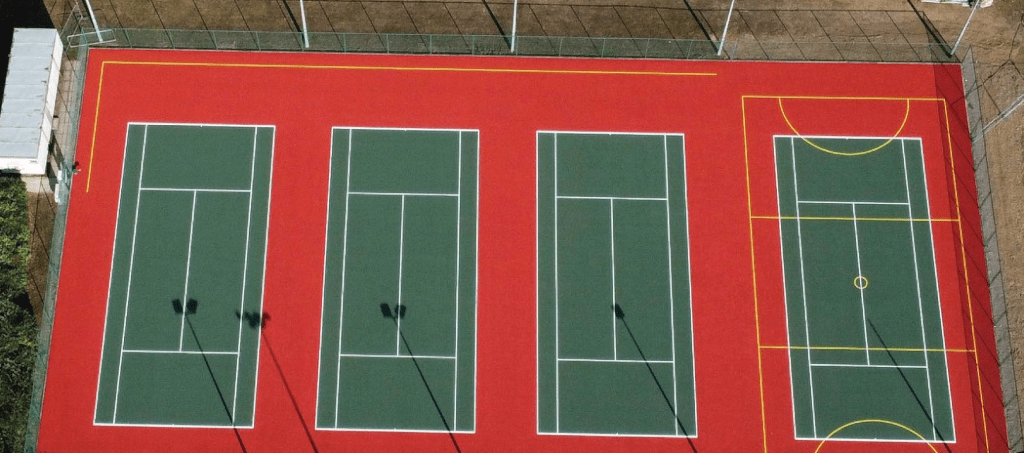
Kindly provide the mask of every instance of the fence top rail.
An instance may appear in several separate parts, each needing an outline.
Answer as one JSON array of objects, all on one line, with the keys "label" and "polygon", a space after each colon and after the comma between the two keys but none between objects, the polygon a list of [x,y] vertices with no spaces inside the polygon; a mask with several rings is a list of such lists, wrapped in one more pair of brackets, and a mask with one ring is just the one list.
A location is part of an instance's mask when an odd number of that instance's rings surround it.
[{"label": "fence top rail", "polygon": [[98,33],[87,26],[82,26],[74,33],[63,36],[68,47],[104,47],[146,49],[181,49],[360,53],[541,56],[574,57],[725,60],[801,61],[958,62],[946,44],[931,42],[874,43],[866,41],[768,41],[742,37],[726,42],[722,53],[718,53],[719,42],[706,39],[670,38],[537,36],[517,35],[514,51],[511,36],[499,35],[383,33],[308,32],[308,44],[300,32],[291,31],[209,30],[121,28],[100,29]]}]

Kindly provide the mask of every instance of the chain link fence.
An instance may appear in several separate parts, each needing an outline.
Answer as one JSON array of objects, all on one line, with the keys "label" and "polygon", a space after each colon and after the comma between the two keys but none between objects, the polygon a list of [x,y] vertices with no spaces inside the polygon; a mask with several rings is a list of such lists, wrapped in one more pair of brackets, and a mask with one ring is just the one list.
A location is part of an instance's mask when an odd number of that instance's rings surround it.
[{"label": "chain link fence", "polygon": [[25,452],[34,453],[36,449],[50,347],[67,217],[68,199],[70,192],[81,107],[86,71],[87,48],[70,46],[65,38],[81,30],[81,15],[76,12],[60,31],[65,47],[58,90],[54,130],[54,135],[51,140],[51,174],[48,174],[56,203],[45,280],[41,282],[34,278],[32,283],[38,287],[44,287],[43,302],[34,373]]},{"label": "chain link fence", "polygon": [[[25,448],[26,453],[35,452],[38,432],[65,231],[68,196],[70,192],[88,53],[89,48],[112,48],[364,53],[627,58],[784,61],[822,61],[955,63],[960,61],[943,42],[903,42],[881,43],[866,41],[775,41],[745,37],[728,42],[720,48],[718,43],[708,39],[670,39],[648,38],[473,35],[383,33],[279,32],[245,30],[199,30],[116,28],[94,30],[87,16],[73,6],[61,31],[65,49],[53,142],[56,172],[51,177],[56,207],[46,280],[37,284],[45,289],[30,415],[31,422]],[[988,257],[994,319],[1002,374],[1009,435],[1008,442],[1013,451],[1024,450],[1013,367],[1009,352],[1009,342],[995,234],[986,234],[984,240]],[[978,83],[974,82],[973,57],[968,49],[963,64],[968,104],[984,230],[994,232],[984,140],[988,127],[981,127],[981,115],[977,109]],[[1024,96],[1013,107],[1024,103]]]},{"label": "chain link fence", "polygon": [[291,32],[276,32],[241,30],[198,30],[115,28],[96,31],[90,28],[68,36],[68,45],[75,47],[89,46],[146,49],[191,49],[222,50],[410,54],[581,57],[673,59],[721,59],[799,61],[931,62],[956,62],[956,58],[950,54],[948,46],[942,43],[913,43],[909,42],[875,43],[868,41],[838,42],[834,41],[814,42],[749,40],[727,41],[719,53],[719,44],[706,39],[684,39],[600,37],[520,36],[381,33]]}]

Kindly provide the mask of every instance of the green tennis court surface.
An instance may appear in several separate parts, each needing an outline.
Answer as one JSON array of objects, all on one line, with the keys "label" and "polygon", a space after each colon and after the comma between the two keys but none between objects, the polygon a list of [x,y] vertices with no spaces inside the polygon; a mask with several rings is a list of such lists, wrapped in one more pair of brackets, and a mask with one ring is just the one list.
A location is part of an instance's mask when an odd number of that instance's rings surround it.
[{"label": "green tennis court surface", "polygon": [[[824,138],[776,136],[775,150],[796,433],[798,438],[820,438],[955,441],[951,401],[921,143],[915,139]],[[882,420],[890,423],[850,424],[864,420]]]},{"label": "green tennis court surface", "polygon": [[338,429],[473,432],[475,428],[476,250],[478,131],[451,130],[338,129],[333,129],[323,300],[323,318],[316,423],[317,429]]},{"label": "green tennis court surface", "polygon": [[128,129],[97,401],[94,421],[98,424],[135,425],[252,426],[254,413],[259,331],[246,317],[261,311],[273,138],[273,127],[146,124],[131,124]]},{"label": "green tennis court surface", "polygon": [[683,136],[678,134],[612,134],[557,132],[541,132],[537,134],[538,174],[538,432],[556,434],[697,436],[689,281],[686,184]]}]

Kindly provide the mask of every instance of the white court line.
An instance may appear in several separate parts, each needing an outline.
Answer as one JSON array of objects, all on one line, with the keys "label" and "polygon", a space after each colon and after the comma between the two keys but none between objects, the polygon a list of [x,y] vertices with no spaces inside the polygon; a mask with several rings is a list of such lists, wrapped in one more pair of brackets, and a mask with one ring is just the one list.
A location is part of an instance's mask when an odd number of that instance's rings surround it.
[{"label": "white court line", "polygon": [[455,331],[454,340],[455,362],[453,366],[453,419],[452,426],[457,428],[458,406],[458,381],[459,323],[460,282],[461,246],[461,205],[462,183],[462,136],[463,132],[458,132],[457,193],[457,210],[455,222],[456,234],[455,277]]},{"label": "white court line", "polygon": [[99,404],[101,397],[101,384],[103,375],[102,371],[106,353],[105,346],[107,335],[108,320],[111,306],[110,302],[114,277],[114,261],[116,258],[118,231],[117,225],[121,217],[121,202],[123,197],[123,193],[125,174],[124,174],[128,158],[127,154],[128,140],[132,128],[130,126],[126,128],[125,141],[125,152],[122,161],[122,177],[119,183],[119,195],[113,243],[111,247],[111,268],[108,279],[108,286],[107,305],[104,318],[103,335],[101,345],[101,356],[97,373],[97,385],[93,424],[95,424],[98,417]]},{"label": "white court line", "polygon": [[[670,192],[669,187],[668,154],[667,135],[662,137],[663,145],[663,162],[664,166],[665,194],[664,200],[666,216],[666,237],[668,274],[670,337],[671,353],[673,398],[672,403],[672,409],[674,418],[678,421],[678,389],[676,369],[676,346],[674,307],[673,272],[672,263],[671,230],[671,209],[669,201]],[[679,423],[673,423],[673,427],[676,435],[679,435]]]},{"label": "white court line", "polygon": [[620,200],[643,201],[665,201],[668,199],[661,197],[629,197],[607,196],[581,196],[559,195],[555,198],[562,199],[572,199],[595,200]]},{"label": "white court line", "polygon": [[190,263],[191,259],[194,227],[195,211],[197,200],[197,192],[192,192],[193,196],[192,201],[190,222],[189,231],[189,240],[186,267],[186,273],[183,291],[183,296],[182,300],[183,306],[183,311],[181,317],[179,339],[179,351],[183,351],[184,328],[187,314],[188,289],[190,274]]},{"label": "white court line", "polygon": [[474,326],[473,331],[474,335],[473,364],[474,368],[473,399],[473,426],[472,431],[475,432],[478,388],[478,365],[479,361],[477,356],[478,346],[478,300],[478,284],[479,262],[478,244],[479,232],[479,206],[480,192],[479,188],[480,136],[479,130],[473,131],[476,137],[475,150],[476,161],[474,179],[475,186],[474,199],[474,233],[473,245],[474,259],[473,263],[474,269],[473,281],[474,297],[473,303],[474,315]]},{"label": "white court line", "polygon": [[[693,419],[694,427],[691,436],[695,438],[699,436],[699,421],[697,415],[697,399],[696,360],[693,321],[693,304],[692,265],[691,257],[689,197],[688,186],[689,179],[687,171],[687,164],[685,135],[680,134],[682,146],[681,153],[683,168],[683,194],[685,221],[684,225],[686,234],[686,254],[687,300],[689,312],[689,337],[691,349],[690,363],[692,375]],[[674,320],[674,297],[673,286],[670,282],[670,298],[672,302]],[[677,360],[673,351],[673,361]],[[671,251],[671,238],[668,245]],[[672,269],[670,260],[670,271]],[[666,198],[670,194],[666,193]],[[673,340],[675,335],[673,330]],[[673,321],[673,329],[675,325]]]},{"label": "white court line", "polygon": [[[273,189],[273,165],[276,147],[276,126],[263,126],[271,129],[272,139],[270,145],[269,170],[268,181],[266,191],[267,197],[265,226],[264,231],[263,258],[260,264],[261,270],[260,295],[260,300],[259,313],[263,313],[266,278],[265,279],[267,253],[270,235],[269,231],[271,206]],[[259,373],[262,339],[262,324],[257,327],[258,334],[256,348],[256,354],[255,375],[253,381],[252,422],[250,426],[255,424],[257,394],[258,394]]]},{"label": "white court line", "polygon": [[[613,307],[617,305],[616,298],[616,287],[615,258],[614,205],[614,199],[609,199],[610,227],[610,233],[611,279],[611,284]],[[616,324],[617,320],[614,309],[610,315],[613,338],[613,357],[618,360],[617,347],[617,328]]]},{"label": "white court line", "polygon": [[[806,279],[805,274],[803,254],[802,231],[801,223],[797,220],[798,243],[801,280],[801,294],[803,299],[805,336],[808,344],[812,344],[809,332],[809,324],[808,317]],[[799,219],[800,216],[799,199],[797,177],[795,147],[794,138],[790,138],[790,142],[792,161],[794,191],[794,195],[796,214]],[[816,415],[814,397],[813,372],[813,367],[808,365],[808,371],[810,402],[812,414],[812,431],[815,437],[817,437]],[[807,356],[808,364],[812,363],[811,356],[811,350],[807,349]]]},{"label": "white court line", "polygon": [[[928,349],[924,322],[923,303],[921,292],[920,272],[919,267],[916,243],[916,237],[914,229],[914,222],[908,222],[910,231],[915,277],[915,287],[918,301],[919,317],[921,329],[922,347],[925,351]],[[931,421],[933,430],[932,434],[932,438],[938,437],[935,423],[934,400],[931,382],[931,377],[928,353],[923,351],[926,374],[926,379],[928,391],[929,408],[928,419]],[[913,218],[913,213],[909,183],[909,171],[907,167],[905,143],[901,140],[901,151],[905,184],[906,189],[908,214],[909,218]]]},{"label": "white court line", "polygon": [[[132,241],[129,265],[128,280],[125,299],[124,315],[121,342],[119,349],[119,359],[117,379],[117,383],[115,389],[115,398],[112,419],[112,423],[116,423],[116,419],[119,395],[120,382],[123,363],[123,355],[127,325],[130,299],[132,278],[134,263],[139,208],[141,204],[141,191],[137,189],[135,214],[133,221],[133,226]],[[141,188],[144,171],[145,152],[147,144],[148,132],[148,126],[144,126],[143,135],[143,142],[139,170],[139,187]]]},{"label": "white court line", "polygon": [[823,139],[830,140],[834,139],[841,140],[876,140],[891,141],[911,139],[917,137],[906,137],[902,136],[898,137],[868,136],[843,136],[835,135],[837,136],[814,135],[777,135],[774,137],[780,137],[784,138],[797,139],[801,140],[805,138],[810,139]]},{"label": "white court line", "polygon": [[162,350],[140,350],[128,349],[123,351],[123,353],[140,354],[172,354],[195,355],[238,355],[238,352],[228,351],[184,351]]},{"label": "white court line", "polygon": [[560,353],[559,340],[559,320],[558,249],[558,142],[558,133],[552,134],[553,140],[553,177],[554,211],[553,250],[554,260],[555,320],[555,336],[554,340],[555,346],[555,420],[556,427],[555,432],[560,432],[560,376],[559,357]]},{"label": "white court line", "polygon": [[878,364],[853,364],[831,363],[811,363],[811,367],[835,367],[858,368],[897,368],[904,369],[902,368],[919,369],[927,369],[927,366],[923,365],[900,365]]},{"label": "white court line", "polygon": [[338,354],[341,358],[365,358],[382,359],[411,359],[415,357],[415,359],[426,359],[449,360],[457,360],[457,356],[425,355],[414,355],[416,356],[405,354],[401,355],[385,354],[370,354],[348,353]]},{"label": "white court line", "polygon": [[878,439],[874,438],[870,439],[858,438],[844,438],[834,437],[830,438],[814,437],[796,437],[795,440],[804,441],[813,441],[844,442],[864,442],[868,441],[872,442],[897,443],[912,443],[937,444],[935,443],[949,444],[956,443],[955,440],[926,439],[922,440],[915,437],[908,439]]},{"label": "white court line", "polygon": [[[936,306],[939,318],[940,336],[940,349],[945,349],[945,329],[943,319],[941,300],[941,294],[939,291],[939,279],[935,255],[935,250],[934,243],[930,246],[934,276],[936,300]],[[955,442],[956,437],[955,420],[953,413],[951,389],[949,374],[949,365],[946,357],[946,353],[943,353],[943,363],[944,365],[948,396],[950,420],[951,432],[947,434],[953,438],[948,442]],[[921,160],[921,176],[924,187],[926,217],[930,218],[930,202],[923,149],[923,144],[919,138],[917,141],[920,150]],[[928,221],[929,235],[930,240],[934,241],[933,227],[931,222]]]},{"label": "white court line", "polygon": [[[346,427],[324,428],[316,427],[316,431],[354,432],[366,432],[389,433],[422,433],[449,434],[448,430],[413,429],[407,428],[379,428],[357,427]],[[475,428],[471,430],[458,430],[453,428],[450,432],[456,434],[476,434]]]},{"label": "white court line", "polygon": [[318,361],[317,391],[315,401],[314,429],[319,429],[319,416],[320,396],[323,389],[323,383],[320,379],[323,371],[323,357],[324,329],[326,322],[326,314],[327,302],[326,298],[328,247],[330,240],[331,228],[331,199],[333,198],[334,152],[334,132],[332,128],[330,135],[329,167],[328,178],[327,204],[326,208],[323,263],[321,302],[321,320],[319,328]]},{"label": "white court line", "polygon": [[[243,262],[243,273],[241,287],[241,297],[239,305],[239,314],[245,314],[245,301],[248,270],[248,257],[251,246],[250,241],[253,193],[255,174],[255,165],[257,158],[258,132],[258,128],[255,128],[253,138],[253,152],[250,173],[250,184],[248,192],[248,200],[247,221],[245,247]],[[233,387],[233,398],[231,414],[232,424],[235,423],[237,407],[238,385],[241,360],[236,361],[235,377]],[[241,351],[243,319],[240,315],[238,322],[236,350]]]},{"label": "white court line", "polygon": [[667,433],[663,434],[650,434],[628,433],[624,434],[618,433],[586,432],[578,432],[577,431],[564,433],[559,432],[553,433],[540,433],[541,435],[548,436],[579,436],[602,437],[629,438],[697,438],[697,435],[687,435]]},{"label": "white court line", "polygon": [[905,206],[909,203],[899,202],[891,202],[869,201],[836,201],[814,200],[798,200],[799,203],[809,204],[850,205],[882,205]]},{"label": "white court line", "polygon": [[[789,315],[789,298],[785,267],[785,245],[782,226],[783,221],[778,222],[780,243],[780,265],[782,280],[784,306],[786,315],[785,319],[787,346],[787,360],[790,372],[789,380],[791,393],[789,394],[795,396],[795,385],[793,377],[796,374],[793,366],[790,324]],[[781,196],[779,187],[780,179],[780,175],[778,167],[779,147],[775,146],[777,137],[773,137],[773,172],[776,183],[777,214],[782,217],[781,200]],[[797,407],[796,398],[791,398],[792,408],[793,432],[795,437],[797,437]]]},{"label": "white court line", "polygon": [[633,359],[602,359],[580,358],[559,358],[558,361],[563,362],[601,363],[638,363],[642,364],[644,363],[661,364],[674,364],[674,360],[646,360],[648,361]]},{"label": "white court line", "polygon": [[200,192],[223,193],[246,193],[251,192],[251,184],[249,190],[241,189],[219,189],[197,188],[180,188],[158,187],[143,187],[139,189],[142,191],[153,191],[176,192]]},{"label": "white court line", "polygon": [[460,193],[430,193],[408,192],[382,192],[360,191],[353,191],[348,193],[351,195],[376,196],[408,196],[412,197],[416,196],[431,197],[458,197]]},{"label": "white court line", "polygon": [[186,424],[165,424],[143,423],[94,423],[94,426],[125,426],[145,428],[174,428],[195,429],[199,428],[206,429],[236,429],[240,428],[247,429],[255,428],[253,424],[244,426],[240,425],[208,425]]},{"label": "white court line", "polygon": [[[402,304],[402,288],[403,272],[404,250],[404,232],[405,210],[405,196],[401,196],[400,232],[398,282],[398,289],[397,303],[400,308]],[[396,345],[395,352],[396,357],[400,355],[401,323],[402,317],[396,315],[396,328],[395,343]]]},{"label": "white court line", "polygon": [[[871,365],[870,349],[870,344],[868,336],[868,326],[866,314],[866,305],[863,288],[858,288],[859,295],[862,311],[862,322],[866,361],[867,365]],[[857,225],[856,205],[852,205],[852,210],[855,245],[855,252],[857,263],[857,268],[858,276],[862,277],[863,273],[859,248],[859,231]]]},{"label": "white court line", "polygon": [[[341,288],[339,304],[338,349],[340,355],[342,348],[345,292],[346,279],[347,251],[347,235],[348,227],[350,192],[351,170],[352,142],[353,130],[348,131],[345,201],[345,212],[343,226],[343,249],[341,279]],[[340,356],[337,359],[334,412],[334,423],[337,429],[340,398],[340,377],[341,361]]]}]

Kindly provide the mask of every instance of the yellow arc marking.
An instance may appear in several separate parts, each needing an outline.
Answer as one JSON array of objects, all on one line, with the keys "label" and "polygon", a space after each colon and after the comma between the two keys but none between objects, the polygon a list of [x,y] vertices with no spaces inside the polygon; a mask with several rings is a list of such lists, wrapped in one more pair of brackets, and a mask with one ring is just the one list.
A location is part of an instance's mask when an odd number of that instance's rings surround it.
[{"label": "yellow arc marking", "polygon": [[921,434],[911,428],[897,422],[881,419],[864,419],[847,423],[835,429],[831,432],[820,442],[814,452],[817,453],[821,450],[825,443],[838,433],[843,430],[850,427],[862,424],[880,424],[892,426],[905,430],[926,443],[933,452],[938,453],[938,451],[934,445],[926,440]]},{"label": "yellow arc marking", "polygon": [[780,96],[778,102],[780,111],[787,125],[793,133],[800,137],[800,139],[817,150],[830,154],[842,156],[859,156],[869,154],[879,150],[890,144],[895,138],[899,136],[908,121],[910,110],[910,100],[906,100],[906,108],[904,117],[897,131],[887,140],[882,144],[868,150],[849,152],[844,152],[832,150],[824,147],[806,138],[797,130],[788,117],[784,109],[783,100]]}]

